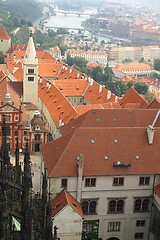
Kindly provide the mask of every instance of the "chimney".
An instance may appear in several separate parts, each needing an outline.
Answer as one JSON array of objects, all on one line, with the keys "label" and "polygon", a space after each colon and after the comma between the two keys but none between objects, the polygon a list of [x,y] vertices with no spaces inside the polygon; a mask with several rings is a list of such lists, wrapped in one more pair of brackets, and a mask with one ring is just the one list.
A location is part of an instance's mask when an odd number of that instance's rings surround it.
[{"label": "chimney", "polygon": [[90,82],[90,86],[93,86],[93,79],[91,77]]},{"label": "chimney", "polygon": [[42,82],[42,76],[40,76],[40,85]]},{"label": "chimney", "polygon": [[99,85],[99,93],[103,92],[102,91],[102,85]]},{"label": "chimney", "polygon": [[80,202],[81,202],[82,192],[82,185],[83,169],[83,156],[82,154],[79,156],[77,156],[77,169],[78,167],[77,171],[78,169],[77,180],[77,201]]},{"label": "chimney", "polygon": [[77,80],[79,77],[79,70],[77,73]]},{"label": "chimney", "polygon": [[47,89],[49,86],[49,80],[47,80]]},{"label": "chimney", "polygon": [[72,72],[72,67],[70,67],[70,75]]},{"label": "chimney", "polygon": [[65,64],[63,64],[62,68],[64,71],[65,67]]},{"label": "chimney", "polygon": [[107,95],[107,99],[108,101],[111,97],[111,92],[112,91],[108,90]]},{"label": "chimney", "polygon": [[65,69],[67,72],[68,66],[68,65],[66,64]]},{"label": "chimney", "polygon": [[153,144],[154,132],[154,126],[153,128],[150,124],[147,128],[147,134],[148,144],[151,145]]}]

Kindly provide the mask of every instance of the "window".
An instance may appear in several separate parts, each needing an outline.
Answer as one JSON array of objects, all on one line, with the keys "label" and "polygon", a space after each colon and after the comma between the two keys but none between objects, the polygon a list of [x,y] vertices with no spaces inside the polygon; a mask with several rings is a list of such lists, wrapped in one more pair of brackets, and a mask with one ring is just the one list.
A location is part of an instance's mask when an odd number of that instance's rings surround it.
[{"label": "window", "polygon": [[40,140],[40,135],[35,135],[35,139],[36,141]]},{"label": "window", "polygon": [[108,232],[115,232],[120,231],[120,222],[109,222],[108,225]]},{"label": "window", "polygon": [[34,69],[28,69],[28,74],[34,74]]},{"label": "window", "polygon": [[77,98],[74,98],[74,103],[78,102],[77,101]]},{"label": "window", "polygon": [[110,200],[109,203],[108,209],[108,213],[123,213],[124,211],[124,200],[120,199],[112,199],[114,200]]},{"label": "window", "polygon": [[88,232],[86,233],[91,232],[92,232],[94,228],[93,229],[93,225],[94,224],[90,223],[86,222],[88,223],[83,223],[83,231]]},{"label": "window", "polygon": [[113,181],[113,186],[123,186],[124,184],[124,178],[114,178]]},{"label": "window", "polygon": [[61,188],[67,188],[67,179],[62,179],[61,182]]},{"label": "window", "polygon": [[140,177],[139,184],[140,185],[149,185],[150,181],[150,177]]},{"label": "window", "polygon": [[18,136],[18,131],[16,129],[15,134],[15,136]]},{"label": "window", "polygon": [[96,178],[85,178],[85,187],[96,187]]},{"label": "window", "polygon": [[28,81],[34,81],[34,77],[28,77]]},{"label": "window", "polygon": [[135,239],[143,239],[144,233],[135,233]]},{"label": "window", "polygon": [[147,212],[149,207],[149,199],[136,199],[135,202],[134,207],[134,211],[137,212]]},{"label": "window", "polygon": [[24,135],[28,134],[27,133],[27,131],[24,131]]},{"label": "window", "polygon": [[82,205],[82,210],[85,215],[90,214],[96,214],[96,207],[97,203],[96,200],[84,200],[81,205]]},{"label": "window", "polygon": [[145,220],[137,220],[136,222],[136,226],[145,226]]},{"label": "window", "polygon": [[6,115],[6,122],[10,122],[10,115]]},{"label": "window", "polygon": [[80,98],[80,103],[82,103],[82,98]]},{"label": "window", "polygon": [[9,136],[10,136],[10,127],[6,127],[6,135]]}]

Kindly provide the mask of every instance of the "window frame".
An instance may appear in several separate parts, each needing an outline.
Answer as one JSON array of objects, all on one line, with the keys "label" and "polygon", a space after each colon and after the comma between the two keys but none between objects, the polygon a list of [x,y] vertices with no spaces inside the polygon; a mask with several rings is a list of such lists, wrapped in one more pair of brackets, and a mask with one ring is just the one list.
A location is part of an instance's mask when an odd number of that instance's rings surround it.
[{"label": "window frame", "polygon": [[113,180],[113,184],[111,185],[116,186],[124,186],[124,177],[114,177]]},{"label": "window frame", "polygon": [[136,223],[136,227],[144,227],[145,225],[145,220],[137,220]]},{"label": "window frame", "polygon": [[108,228],[107,232],[120,232],[120,224],[121,226],[120,222],[116,222],[118,221],[114,222],[108,222]]},{"label": "window frame", "polygon": [[[34,78],[35,77],[29,76],[28,77],[28,82],[34,82]],[[32,78],[33,80],[31,80]]]},{"label": "window frame", "polygon": [[139,180],[139,185],[141,186],[146,185],[150,185],[150,177],[148,176],[144,177],[140,177]]},{"label": "window frame", "polygon": [[85,178],[85,187],[96,187],[96,178]]},{"label": "window frame", "polygon": [[[98,200],[96,199],[83,199],[81,202],[81,207],[84,215],[96,215],[97,213],[97,208]],[[84,211],[84,204],[86,204],[86,211]],[[90,205],[94,204],[93,203],[95,204],[94,207]]]},{"label": "window frame", "polygon": [[29,68],[28,70],[28,74],[32,74],[30,75],[34,74],[34,69]]},{"label": "window frame", "polygon": [[144,237],[144,233],[142,232],[137,232],[139,233],[135,233],[134,239],[143,239]]},{"label": "window frame", "polygon": [[61,188],[63,188],[67,189],[68,183],[68,179],[66,178],[62,178],[61,181]]},{"label": "window frame", "polygon": [[[134,205],[133,212],[137,213],[148,212],[149,211],[150,199],[146,197],[141,198],[140,196],[140,198],[136,198],[134,201]],[[138,204],[138,200],[139,202],[139,207]],[[145,203],[147,202],[147,204]],[[146,204],[146,206],[144,205]],[[145,206],[145,209],[144,207]]]},{"label": "window frame", "polygon": [[[112,198],[114,199],[109,199],[108,204],[108,209],[107,213],[110,214],[120,214],[124,213],[124,211],[125,203],[124,198],[116,198],[118,199]],[[122,205],[121,205],[118,204],[122,203]],[[120,205],[122,207],[120,208]],[[111,205],[112,202],[112,207]],[[117,209],[119,208],[121,209]]]}]

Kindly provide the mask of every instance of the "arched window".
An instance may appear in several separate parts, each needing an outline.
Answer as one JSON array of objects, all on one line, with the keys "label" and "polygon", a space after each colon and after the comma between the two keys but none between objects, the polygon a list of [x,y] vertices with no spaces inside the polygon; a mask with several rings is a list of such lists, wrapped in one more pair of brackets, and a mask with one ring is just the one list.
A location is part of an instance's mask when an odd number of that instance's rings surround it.
[{"label": "arched window", "polygon": [[135,202],[135,206],[134,211],[141,211],[141,205],[142,201],[139,199],[138,198]]},{"label": "arched window", "polygon": [[118,200],[117,203],[117,212],[123,212],[123,202],[124,204],[123,200]]},{"label": "arched window", "polygon": [[144,199],[142,203],[142,211],[144,212],[148,211],[149,200],[148,199]]},{"label": "arched window", "polygon": [[115,212],[116,210],[116,201],[115,200],[111,200],[109,204],[109,212]]},{"label": "arched window", "polygon": [[91,201],[89,207],[89,213],[93,214],[96,213],[96,202],[95,201]]},{"label": "arched window", "polygon": [[88,203],[89,202],[85,201],[83,202],[82,203],[82,210],[84,214],[88,214]]}]

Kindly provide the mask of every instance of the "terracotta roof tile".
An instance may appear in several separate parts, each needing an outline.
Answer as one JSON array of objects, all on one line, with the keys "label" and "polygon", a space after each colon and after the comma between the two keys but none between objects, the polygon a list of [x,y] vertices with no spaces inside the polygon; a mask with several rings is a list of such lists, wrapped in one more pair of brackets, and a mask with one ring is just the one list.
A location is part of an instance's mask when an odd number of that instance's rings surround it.
[{"label": "terracotta roof tile", "polygon": [[5,40],[9,40],[10,38],[10,37],[4,27],[3,26],[0,30],[0,39]]},{"label": "terracotta roof tile", "polygon": [[126,64],[120,64],[114,67],[113,70],[124,71],[142,71],[140,70],[147,71],[151,71],[152,69],[148,64],[138,63],[130,63]]},{"label": "terracotta roof tile", "polygon": [[155,187],[154,189],[156,194],[160,197],[160,184],[156,186]]},{"label": "terracotta roof tile", "polygon": [[[41,99],[44,103],[50,114],[56,125],[57,127],[59,124],[59,119],[60,117],[64,124],[68,123],[70,120],[74,119],[77,115],[77,113],[73,106],[69,103],[69,102],[53,84],[52,83],[50,89],[47,88],[47,81],[43,79],[42,83],[38,85],[38,94]],[[59,107],[60,105],[60,109]]]},{"label": "terracotta roof tile", "polygon": [[3,71],[5,75],[8,75],[7,69],[5,64],[0,64],[0,72]]},{"label": "terracotta roof tile", "polygon": [[[79,127],[74,131],[55,141],[46,144],[41,147],[44,160],[46,166],[50,177],[77,176],[77,165],[76,158],[81,154],[83,155],[84,165],[83,176],[95,176],[118,175],[160,174],[159,144],[160,132],[160,128],[155,128],[154,142],[152,146],[148,144],[145,127],[135,128],[119,127],[121,128],[109,127],[98,128],[84,127]],[[105,160],[105,156],[107,156],[108,160]],[[94,139],[94,143],[90,142]],[[138,156],[138,161],[136,158]]]},{"label": "terracotta roof tile", "polygon": [[152,101],[147,107],[147,109],[160,109],[160,102],[156,99]]},{"label": "terracotta roof tile", "polygon": [[131,87],[128,91],[122,98],[120,101],[121,102],[119,102],[123,109],[124,107],[125,109],[126,104],[132,103],[136,103],[140,104],[139,108],[144,109],[148,106],[148,104],[146,100],[139,94],[137,92],[134,88]]},{"label": "terracotta roof tile", "polygon": [[67,190],[63,189],[51,202],[52,210],[52,217],[55,217],[59,212],[63,210],[64,207],[68,205],[72,207],[82,218],[83,216],[83,214],[80,203],[75,200],[77,199],[73,198],[73,197]]}]

